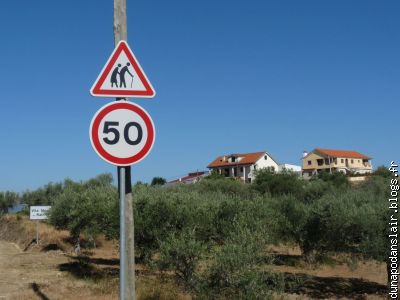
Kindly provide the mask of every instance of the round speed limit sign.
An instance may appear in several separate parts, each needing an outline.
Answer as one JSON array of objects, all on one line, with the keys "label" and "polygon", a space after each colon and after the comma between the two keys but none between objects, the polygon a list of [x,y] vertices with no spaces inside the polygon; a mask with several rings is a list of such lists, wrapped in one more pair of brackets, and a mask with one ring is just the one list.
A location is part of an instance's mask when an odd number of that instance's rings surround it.
[{"label": "round speed limit sign", "polygon": [[90,138],[92,146],[99,156],[106,161],[112,164],[120,166],[126,166],[134,164],[143,159],[150,151],[154,143],[155,137],[155,130],[153,122],[150,116],[144,109],[137,105],[126,101],[120,101],[107,104],[97,111],[91,122],[90,129]]}]

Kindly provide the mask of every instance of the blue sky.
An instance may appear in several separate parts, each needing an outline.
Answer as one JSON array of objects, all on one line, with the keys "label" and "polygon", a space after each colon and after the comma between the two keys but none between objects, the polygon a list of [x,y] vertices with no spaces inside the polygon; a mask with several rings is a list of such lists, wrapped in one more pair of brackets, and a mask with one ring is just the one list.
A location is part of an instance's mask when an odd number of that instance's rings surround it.
[{"label": "blue sky", "polygon": [[[157,92],[155,99],[139,99],[134,101],[145,108],[153,117],[157,133],[155,145],[147,158],[132,168],[132,180],[150,181],[156,175],[170,179],[198,169],[202,169],[218,155],[267,150],[280,162],[299,164],[302,151],[317,147],[356,150],[371,156],[375,166],[400,160],[399,116],[400,74],[399,1],[226,1],[172,1],[128,0],[128,42]],[[1,111],[0,190],[22,191],[67,178],[83,180],[104,172],[116,173],[116,168],[100,159],[91,148],[88,133],[90,121],[96,110],[113,99],[91,97],[88,91],[113,49],[113,0],[36,1],[8,1],[2,4],[0,15],[0,32],[2,40],[0,50]]]}]

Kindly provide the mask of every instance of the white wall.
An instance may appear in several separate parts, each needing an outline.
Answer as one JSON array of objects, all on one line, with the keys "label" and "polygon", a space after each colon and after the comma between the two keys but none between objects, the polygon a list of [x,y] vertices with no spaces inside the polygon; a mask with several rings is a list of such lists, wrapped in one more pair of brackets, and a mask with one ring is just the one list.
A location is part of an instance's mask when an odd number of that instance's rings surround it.
[{"label": "white wall", "polygon": [[301,172],[302,170],[301,166],[294,165],[288,164],[283,164],[279,165],[279,171],[283,171],[285,169],[289,171],[296,172]]},{"label": "white wall", "polygon": [[[265,156],[262,156],[256,163],[257,168],[255,169],[258,170],[265,168],[272,167],[273,167],[276,173],[277,172],[279,171],[279,165],[266,153]],[[265,159],[265,157],[266,155],[267,159]]]}]

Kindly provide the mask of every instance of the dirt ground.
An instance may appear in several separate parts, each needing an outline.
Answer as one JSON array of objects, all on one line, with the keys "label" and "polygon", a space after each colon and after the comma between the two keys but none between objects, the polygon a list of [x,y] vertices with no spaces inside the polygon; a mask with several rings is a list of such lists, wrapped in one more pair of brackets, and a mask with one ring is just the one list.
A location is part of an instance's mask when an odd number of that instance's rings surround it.
[{"label": "dirt ground", "polygon": [[82,280],[73,279],[69,274],[61,271],[59,266],[65,264],[69,264],[69,258],[60,251],[39,252],[23,251],[16,244],[0,240],[0,299],[79,299],[113,299],[109,297],[105,298],[94,292],[89,284]]},{"label": "dirt ground", "polygon": [[387,299],[386,292],[386,267],[383,263],[372,261],[365,261],[352,265],[344,262],[344,258],[337,258],[330,264],[307,265],[301,258],[301,250],[297,247],[282,246],[278,247],[273,247],[273,254],[275,258],[274,264],[271,268],[273,271],[283,273],[287,282],[296,282],[298,286],[293,287],[288,286],[284,298],[291,299],[364,299],[368,300]]}]

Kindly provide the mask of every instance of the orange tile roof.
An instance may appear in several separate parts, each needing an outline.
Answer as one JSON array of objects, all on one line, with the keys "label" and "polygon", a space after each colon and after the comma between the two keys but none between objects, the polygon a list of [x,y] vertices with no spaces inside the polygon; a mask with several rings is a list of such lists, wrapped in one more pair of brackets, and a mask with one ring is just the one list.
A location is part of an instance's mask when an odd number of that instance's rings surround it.
[{"label": "orange tile roof", "polygon": [[333,158],[337,157],[350,158],[370,159],[372,159],[371,158],[365,155],[355,151],[347,150],[340,150],[328,149],[316,148],[313,152],[315,151]]},{"label": "orange tile roof", "polygon": [[[217,157],[217,158],[206,167],[211,168],[227,166],[233,166],[240,165],[253,164],[257,162],[262,156],[266,154],[266,152],[258,152],[254,153],[236,154],[234,154],[226,155]],[[231,158],[229,157],[241,157],[243,158],[239,161],[235,162],[228,162],[227,158]],[[224,159],[225,156],[225,161]]]}]

